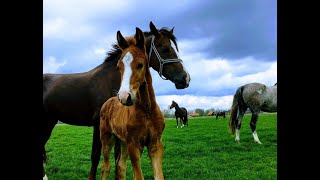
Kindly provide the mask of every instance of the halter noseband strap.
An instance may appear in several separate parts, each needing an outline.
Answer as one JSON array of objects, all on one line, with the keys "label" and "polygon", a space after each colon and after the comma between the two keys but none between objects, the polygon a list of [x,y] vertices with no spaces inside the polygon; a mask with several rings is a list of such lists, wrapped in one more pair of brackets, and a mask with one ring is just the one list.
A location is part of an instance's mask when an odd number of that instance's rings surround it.
[{"label": "halter noseband strap", "polygon": [[149,59],[150,61],[152,50],[154,51],[159,61],[160,67],[158,72],[160,77],[165,80],[169,80],[167,78],[162,75],[163,65],[167,63],[182,62],[182,60],[180,59],[162,59],[156,48],[154,44],[154,40],[155,36],[152,36],[151,44],[150,46]]}]

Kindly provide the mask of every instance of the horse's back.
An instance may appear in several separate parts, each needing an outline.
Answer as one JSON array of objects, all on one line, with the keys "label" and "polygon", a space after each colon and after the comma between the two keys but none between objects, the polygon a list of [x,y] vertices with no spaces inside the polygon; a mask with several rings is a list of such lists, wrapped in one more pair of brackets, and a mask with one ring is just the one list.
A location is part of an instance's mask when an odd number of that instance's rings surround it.
[{"label": "horse's back", "polygon": [[94,105],[95,101],[93,98],[95,98],[90,91],[90,80],[85,73],[79,73],[77,74],[43,74],[43,106],[46,114],[52,118],[56,118],[65,123],[74,125],[89,126],[93,125],[94,122],[92,121],[94,114],[95,109]]},{"label": "horse's back", "polygon": [[242,95],[243,98],[245,102],[251,111],[258,111],[260,110],[268,112],[270,111],[274,111],[275,108],[276,110],[276,98],[277,100],[276,93],[276,88],[274,89],[275,88],[269,89],[271,88],[261,83],[250,83],[243,86]]},{"label": "horse's back", "polygon": [[183,107],[181,109],[183,113],[184,116],[187,116],[187,109]]}]

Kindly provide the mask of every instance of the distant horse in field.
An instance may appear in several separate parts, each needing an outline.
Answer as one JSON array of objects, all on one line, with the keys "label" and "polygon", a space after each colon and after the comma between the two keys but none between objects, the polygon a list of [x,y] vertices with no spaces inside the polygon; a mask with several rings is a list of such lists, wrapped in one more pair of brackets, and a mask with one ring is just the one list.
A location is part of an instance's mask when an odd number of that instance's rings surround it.
[{"label": "distant horse in field", "polygon": [[187,108],[182,107],[180,108],[178,104],[174,101],[173,100],[171,106],[170,104],[170,109],[175,108],[175,115],[177,126],[178,129],[178,117],[180,120],[180,126],[181,128],[186,125],[187,127],[188,125],[188,113],[186,109]]},{"label": "distant horse in field", "polygon": [[247,108],[249,108],[252,114],[250,125],[252,131],[253,137],[255,142],[261,144],[257,134],[256,127],[257,122],[260,111],[267,112],[277,112],[277,84],[270,87],[260,83],[250,83],[239,87],[236,91],[235,96],[234,94],[233,102],[230,113],[229,127],[233,135],[236,134],[235,140],[238,144],[240,141],[240,134],[241,122],[243,118],[244,113],[246,112]]},{"label": "distant horse in field", "polygon": [[154,90],[152,84],[152,79],[149,68],[148,56],[146,55],[144,36],[140,29],[136,28],[135,38],[130,37],[125,40],[119,30],[117,33],[117,38],[119,46],[122,50],[122,54],[117,64],[119,70],[121,75],[121,85],[117,97],[109,98],[103,105],[100,112],[100,139],[102,143],[103,162],[101,171],[102,179],[107,180],[110,173],[111,164],[110,161],[110,154],[116,140],[120,145],[120,155],[116,164],[117,167],[115,179],[126,179],[126,161],[129,154],[133,169],[134,179],[144,179],[141,167],[141,156],[144,146],[147,147],[149,156],[153,167],[154,179],[159,180],[164,178],[162,170],[163,149],[162,140],[162,133],[165,126],[164,117],[156,101]]},{"label": "distant horse in field", "polygon": [[226,118],[226,113],[224,111],[220,111],[216,113],[216,120],[217,120],[219,116],[223,116],[221,117]]},{"label": "distant horse in field", "polygon": [[[93,126],[93,136],[91,156],[91,167],[88,179],[92,180],[96,179],[96,175],[97,167],[99,163],[101,154],[100,129],[99,130],[100,109],[104,102],[111,97],[115,96],[120,87],[121,78],[120,73],[116,68],[117,64],[123,51],[115,43],[112,50],[108,52],[107,56],[102,64],[87,72],[71,74],[43,74],[43,98],[44,126],[41,126],[42,133],[39,135],[41,139],[41,145],[44,149],[53,129],[59,120],[70,125],[83,126]],[[182,59],[178,59],[174,46],[178,50],[176,39],[173,33],[173,29],[161,28],[159,31],[151,21],[150,24],[150,32],[144,32],[146,44],[146,48],[149,60],[149,66],[158,72],[161,78],[171,80],[177,89],[183,89],[189,87],[190,77],[182,63]]]}]

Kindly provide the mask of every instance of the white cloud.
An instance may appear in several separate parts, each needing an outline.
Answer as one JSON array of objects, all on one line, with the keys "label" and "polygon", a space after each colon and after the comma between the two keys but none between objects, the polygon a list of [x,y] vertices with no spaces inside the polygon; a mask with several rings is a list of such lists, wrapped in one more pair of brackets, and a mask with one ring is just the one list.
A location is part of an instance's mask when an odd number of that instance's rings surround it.
[{"label": "white cloud", "polygon": [[62,63],[57,62],[57,61],[55,57],[50,56],[47,60],[44,61],[43,68],[43,73],[56,73],[60,67],[64,66],[66,63],[66,61],[60,62]]},{"label": "white cloud", "polygon": [[71,40],[75,40],[80,38],[84,38],[91,35],[95,33],[95,30],[91,25],[83,23],[79,24],[76,23],[60,17],[55,18],[51,19],[45,21],[43,25],[43,35],[44,39],[56,39],[69,41]]}]

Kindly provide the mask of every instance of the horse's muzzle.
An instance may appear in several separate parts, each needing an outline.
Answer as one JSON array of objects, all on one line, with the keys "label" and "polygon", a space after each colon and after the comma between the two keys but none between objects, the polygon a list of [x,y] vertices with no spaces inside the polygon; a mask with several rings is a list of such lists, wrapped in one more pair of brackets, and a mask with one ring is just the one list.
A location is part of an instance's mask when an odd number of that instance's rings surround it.
[{"label": "horse's muzzle", "polygon": [[134,99],[131,94],[131,93],[126,92],[122,92],[118,94],[118,99],[120,103],[124,105],[129,106],[133,105],[134,101]]},{"label": "horse's muzzle", "polygon": [[184,75],[181,79],[179,78],[174,78],[174,82],[177,89],[184,89],[188,87],[189,87],[190,80],[190,76],[187,74],[188,75]]}]

